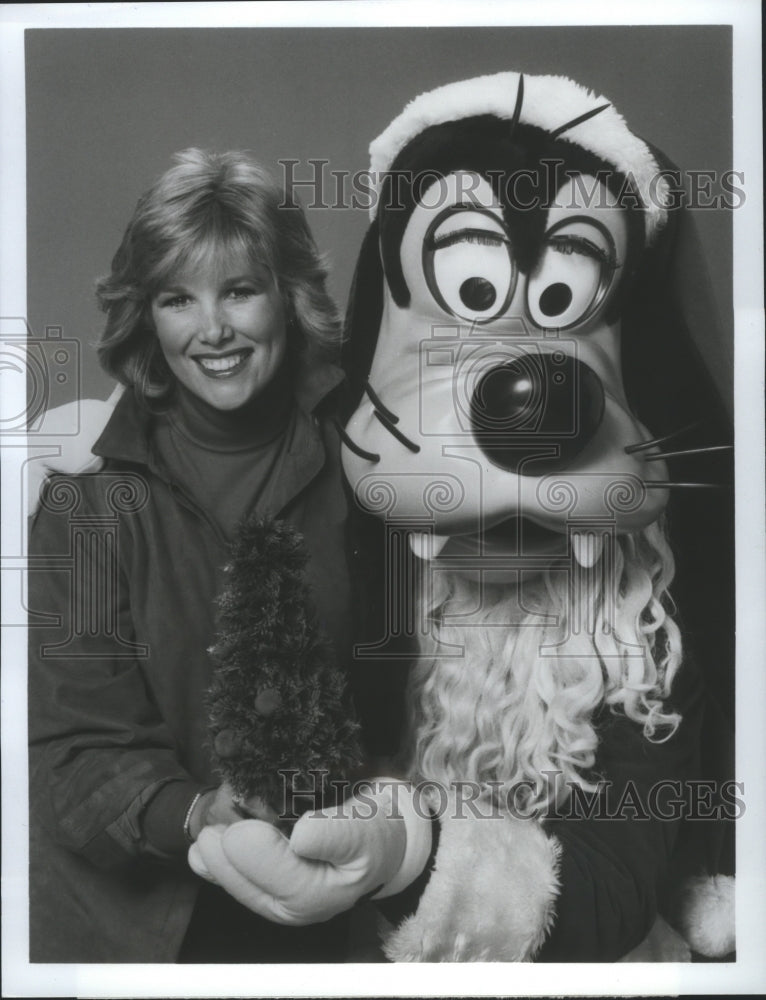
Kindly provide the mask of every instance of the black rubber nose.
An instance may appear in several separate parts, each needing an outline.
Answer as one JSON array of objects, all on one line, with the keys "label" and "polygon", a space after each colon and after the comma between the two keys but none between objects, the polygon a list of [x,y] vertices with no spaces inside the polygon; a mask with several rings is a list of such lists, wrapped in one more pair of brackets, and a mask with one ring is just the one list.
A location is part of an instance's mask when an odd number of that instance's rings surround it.
[{"label": "black rubber nose", "polygon": [[591,440],[602,420],[604,409],[604,393],[601,381],[590,367],[562,351],[521,356],[485,372],[477,382],[471,402],[471,423],[475,438],[484,453],[497,466],[524,475],[537,476],[565,469]]}]

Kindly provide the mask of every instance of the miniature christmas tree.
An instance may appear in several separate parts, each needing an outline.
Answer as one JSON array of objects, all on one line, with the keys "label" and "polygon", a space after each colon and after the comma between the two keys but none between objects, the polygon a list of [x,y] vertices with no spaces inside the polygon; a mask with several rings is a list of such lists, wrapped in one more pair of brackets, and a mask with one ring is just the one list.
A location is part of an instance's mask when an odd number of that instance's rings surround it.
[{"label": "miniature christmas tree", "polygon": [[361,763],[358,725],[354,720],[346,687],[346,676],[336,662],[334,651],[319,627],[304,572],[308,556],[301,535],[291,526],[278,520],[254,518],[243,524],[234,543],[225,589],[219,600],[219,635],[211,652],[215,666],[209,697],[210,727],[215,765],[243,800],[257,795],[281,817],[322,805],[312,798],[286,796],[286,789],[316,789],[327,794]]}]

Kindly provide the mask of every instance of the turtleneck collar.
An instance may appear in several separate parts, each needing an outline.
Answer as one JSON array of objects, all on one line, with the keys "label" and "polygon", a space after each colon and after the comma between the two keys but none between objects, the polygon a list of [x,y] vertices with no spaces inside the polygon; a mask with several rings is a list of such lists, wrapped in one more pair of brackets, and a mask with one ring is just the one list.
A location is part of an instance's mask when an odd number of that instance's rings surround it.
[{"label": "turtleneck collar", "polygon": [[[112,415],[92,451],[101,457],[141,464],[150,462],[150,443],[151,423],[157,417],[138,401],[133,391],[127,389],[119,400]],[[332,363],[301,358],[295,366],[293,382],[295,399],[299,409],[310,415],[324,402],[343,380],[343,371]]]},{"label": "turtleneck collar", "polygon": [[245,450],[266,444],[279,435],[287,425],[294,403],[293,385],[287,366],[283,366],[277,375],[263,391],[243,407],[231,411],[217,409],[195,395],[179,383],[176,388],[174,399],[167,416],[174,429],[198,446],[211,450],[231,452]]}]

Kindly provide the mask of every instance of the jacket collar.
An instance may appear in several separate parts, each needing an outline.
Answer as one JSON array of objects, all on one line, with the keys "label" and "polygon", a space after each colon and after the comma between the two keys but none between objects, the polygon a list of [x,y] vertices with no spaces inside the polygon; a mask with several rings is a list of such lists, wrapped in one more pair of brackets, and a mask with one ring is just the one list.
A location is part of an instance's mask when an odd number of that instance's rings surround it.
[{"label": "jacket collar", "polygon": [[[120,398],[110,419],[92,449],[94,455],[144,465],[151,465],[150,432],[153,415],[138,400],[129,387]],[[343,380],[344,372],[332,363],[303,360],[296,367],[294,393],[298,407],[308,414],[312,414]]]},{"label": "jacket collar", "polygon": [[336,365],[325,361],[318,361],[308,358],[300,360],[296,366],[294,389],[295,397],[299,407],[309,414],[313,413],[328,396],[338,387],[345,377],[342,369]]}]

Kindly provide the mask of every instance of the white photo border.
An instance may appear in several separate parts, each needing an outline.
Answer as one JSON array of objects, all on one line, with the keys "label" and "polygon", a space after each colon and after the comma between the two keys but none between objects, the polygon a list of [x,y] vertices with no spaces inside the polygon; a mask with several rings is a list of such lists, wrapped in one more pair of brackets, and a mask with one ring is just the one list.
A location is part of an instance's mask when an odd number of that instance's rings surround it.
[{"label": "white photo border", "polygon": [[[3,777],[3,975],[5,996],[165,997],[241,996],[427,996],[709,994],[757,992],[766,980],[766,856],[766,727],[758,712],[766,706],[766,648],[763,454],[764,450],[763,375],[764,364],[760,10],[755,0],[693,2],[632,0],[606,5],[588,0],[512,0],[508,2],[426,3],[409,0],[388,3],[8,4],[0,12],[2,200],[0,259],[0,314],[26,317],[24,28],[303,26],[570,25],[729,24],[733,30],[733,164],[746,175],[747,204],[734,214],[734,296],[736,464],[737,664],[748,664],[748,686],[737,683],[737,779],[745,782],[747,811],[738,822],[737,962],[688,965],[420,965],[281,966],[231,966],[29,965],[28,948],[26,881],[27,823],[25,687],[25,637],[21,628],[3,629],[2,723]],[[23,531],[23,525],[4,522],[3,533]],[[14,512],[14,498],[8,493],[3,509]],[[4,495],[12,485],[3,477]]]}]

